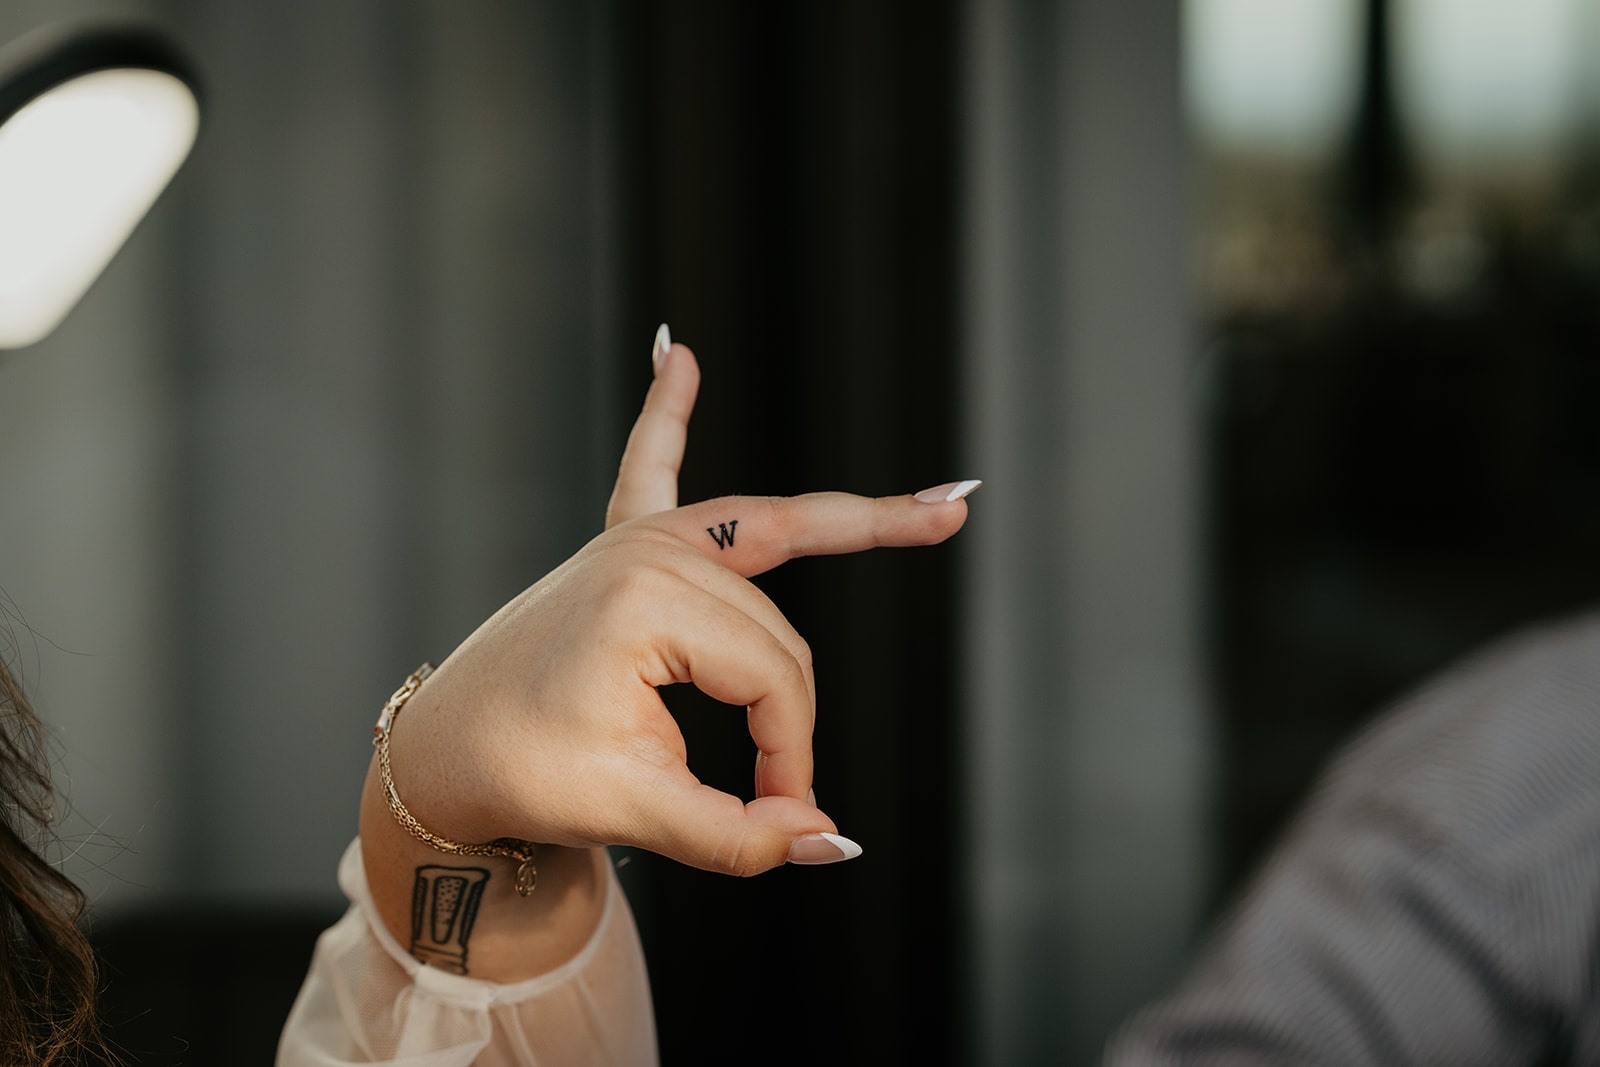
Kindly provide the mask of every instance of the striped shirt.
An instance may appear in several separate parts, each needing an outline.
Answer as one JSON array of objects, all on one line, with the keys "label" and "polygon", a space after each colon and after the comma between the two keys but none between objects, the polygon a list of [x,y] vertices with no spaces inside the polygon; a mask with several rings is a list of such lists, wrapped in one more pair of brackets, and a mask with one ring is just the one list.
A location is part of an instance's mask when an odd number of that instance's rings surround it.
[{"label": "striped shirt", "polygon": [[1172,993],[1132,1018],[1107,1046],[1107,1067],[1183,1064],[1494,1065],[1600,1064],[1600,613],[1521,630],[1447,671],[1375,721],[1335,760],[1289,831]]}]

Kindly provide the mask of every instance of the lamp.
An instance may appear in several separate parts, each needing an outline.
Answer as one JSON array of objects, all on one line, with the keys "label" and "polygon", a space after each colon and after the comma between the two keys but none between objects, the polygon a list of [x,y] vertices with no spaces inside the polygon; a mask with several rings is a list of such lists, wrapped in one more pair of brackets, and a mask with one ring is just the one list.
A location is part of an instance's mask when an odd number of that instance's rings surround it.
[{"label": "lamp", "polygon": [[134,27],[45,27],[0,49],[0,349],[24,347],[45,337],[62,319],[107,265],[187,157],[199,127],[199,103],[194,76],[177,51],[153,31]]}]

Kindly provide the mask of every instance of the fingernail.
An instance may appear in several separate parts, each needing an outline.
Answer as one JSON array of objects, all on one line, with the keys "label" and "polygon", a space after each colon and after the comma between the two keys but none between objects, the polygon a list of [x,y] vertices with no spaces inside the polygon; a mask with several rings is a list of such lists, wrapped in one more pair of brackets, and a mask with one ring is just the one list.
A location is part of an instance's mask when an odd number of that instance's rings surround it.
[{"label": "fingernail", "polygon": [[818,807],[814,789],[811,789],[808,793],[808,802],[814,807]]},{"label": "fingernail", "polygon": [[835,834],[821,833],[802,836],[792,844],[788,857],[788,863],[800,865],[816,865],[832,863],[855,858],[863,853],[861,847],[852,840]]},{"label": "fingernail", "polygon": [[656,332],[652,357],[653,368],[658,371],[663,360],[670,351],[672,344],[670,331],[667,323],[661,323]]},{"label": "fingernail", "polygon": [[965,481],[947,483],[918,492],[914,497],[917,501],[927,503],[953,502],[965,497],[982,485],[981,480],[963,480]]}]

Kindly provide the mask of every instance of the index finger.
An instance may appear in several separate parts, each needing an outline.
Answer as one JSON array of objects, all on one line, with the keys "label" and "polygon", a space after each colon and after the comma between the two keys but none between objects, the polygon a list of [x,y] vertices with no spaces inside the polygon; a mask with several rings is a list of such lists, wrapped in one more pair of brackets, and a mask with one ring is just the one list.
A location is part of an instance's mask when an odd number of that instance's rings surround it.
[{"label": "index finger", "polygon": [[666,531],[700,550],[707,557],[746,577],[756,576],[796,557],[850,553],[881,547],[932,545],[951,537],[964,523],[968,512],[964,498],[983,483],[975,480],[948,483],[914,494],[874,498],[839,492],[820,492],[791,497],[723,497],[639,519],[634,525]]}]

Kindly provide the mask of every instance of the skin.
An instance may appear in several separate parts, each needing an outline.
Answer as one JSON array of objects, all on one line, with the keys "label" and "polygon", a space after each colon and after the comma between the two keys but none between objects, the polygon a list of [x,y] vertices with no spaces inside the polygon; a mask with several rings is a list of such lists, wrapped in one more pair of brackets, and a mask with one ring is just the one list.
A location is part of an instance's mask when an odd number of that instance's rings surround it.
[{"label": "skin", "polygon": [[[498,611],[452,652],[407,704],[390,737],[395,787],[414,816],[436,834],[464,843],[511,837],[538,842],[539,888],[527,899],[514,894],[511,859],[446,856],[404,833],[381,796],[374,759],[361,800],[360,827],[367,876],[380,916],[401,944],[410,946],[412,896],[418,869],[433,864],[490,870],[471,938],[468,974],[507,983],[549,971],[574,956],[594,931],[605,901],[604,845],[637,846],[703,869],[748,877],[784,863],[797,838],[839,830],[810,799],[815,690],[809,647],[768,597],[747,580],[796,557],[938,543],[958,531],[968,514],[965,501],[922,503],[908,496],[873,498],[826,492],[789,498],[728,497],[677,507],[677,481],[700,376],[692,351],[677,343],[657,361],[656,375],[623,455],[603,534]],[[724,703],[743,708],[757,751],[754,799],[747,801],[701,784],[689,769],[685,741],[655,687],[687,682]],[[735,538],[707,534],[737,520]]]}]

